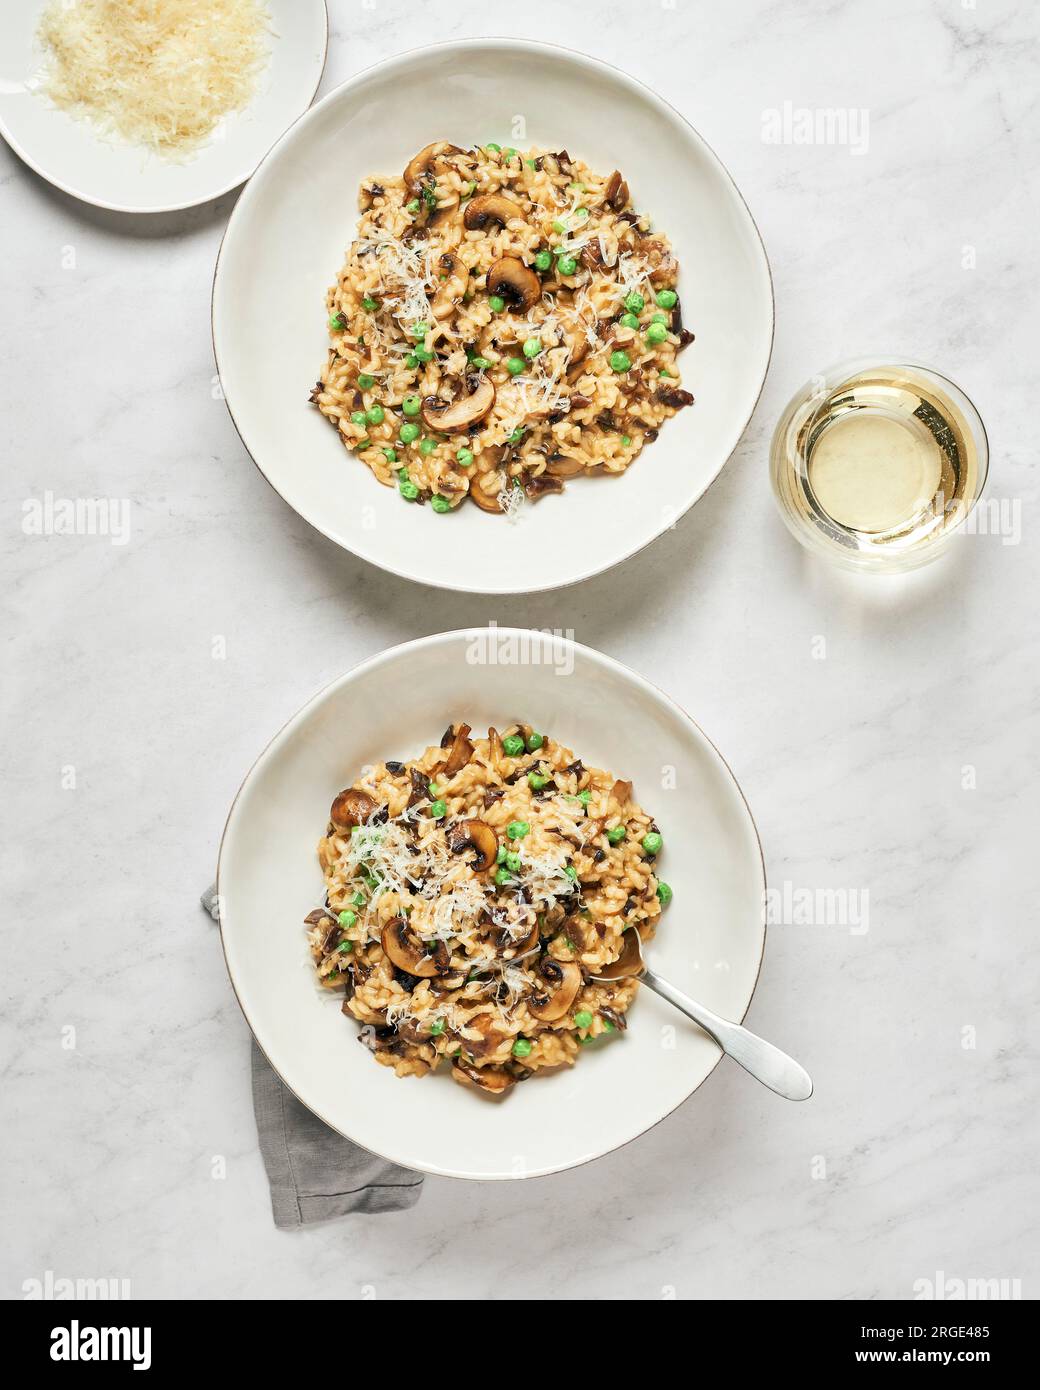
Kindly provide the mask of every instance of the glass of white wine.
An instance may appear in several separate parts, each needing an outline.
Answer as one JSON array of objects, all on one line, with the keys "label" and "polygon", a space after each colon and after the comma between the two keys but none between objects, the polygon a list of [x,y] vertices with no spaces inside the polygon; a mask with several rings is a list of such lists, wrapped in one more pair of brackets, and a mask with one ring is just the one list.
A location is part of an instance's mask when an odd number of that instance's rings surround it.
[{"label": "glass of white wine", "polygon": [[988,471],[988,444],[984,424],[969,398],[951,381],[932,370],[917,365],[887,361],[857,361],[837,367],[811,380],[789,403],[775,430],[771,454],[771,480],[782,516],[794,535],[809,549],[853,569],[900,573],[935,559],[964,522],[981,495]]}]

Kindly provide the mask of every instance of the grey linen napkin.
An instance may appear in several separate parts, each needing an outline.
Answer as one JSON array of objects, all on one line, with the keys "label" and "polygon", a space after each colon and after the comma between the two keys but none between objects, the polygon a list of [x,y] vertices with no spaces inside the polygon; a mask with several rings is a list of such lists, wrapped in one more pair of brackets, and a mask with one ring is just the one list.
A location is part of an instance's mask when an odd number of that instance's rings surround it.
[{"label": "grey linen napkin", "polygon": [[[270,1186],[274,1222],[279,1229],[292,1229],[356,1213],[378,1213],[406,1209],[416,1204],[422,1192],[423,1176],[383,1159],[336,1133],[295,1098],[268,1063],[257,1043],[252,1039],[251,1067],[254,1110],[261,1153]],[[218,905],[215,884],[201,898],[202,905],[216,921]]]}]

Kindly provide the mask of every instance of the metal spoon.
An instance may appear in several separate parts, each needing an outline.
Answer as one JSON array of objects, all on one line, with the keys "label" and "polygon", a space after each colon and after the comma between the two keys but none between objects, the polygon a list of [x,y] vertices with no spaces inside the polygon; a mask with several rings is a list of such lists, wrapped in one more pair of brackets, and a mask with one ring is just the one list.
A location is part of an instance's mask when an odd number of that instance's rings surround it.
[{"label": "metal spoon", "polygon": [[621,957],[590,977],[598,982],[609,982],[634,976],[695,1022],[716,1041],[718,1045],[751,1075],[781,1096],[796,1101],[808,1099],[813,1091],[813,1083],[806,1071],[793,1059],[771,1044],[740,1025],[720,1017],[703,1005],[693,1000],[653,973],[643,961],[641,939],[637,930],[629,929],[625,933]]}]

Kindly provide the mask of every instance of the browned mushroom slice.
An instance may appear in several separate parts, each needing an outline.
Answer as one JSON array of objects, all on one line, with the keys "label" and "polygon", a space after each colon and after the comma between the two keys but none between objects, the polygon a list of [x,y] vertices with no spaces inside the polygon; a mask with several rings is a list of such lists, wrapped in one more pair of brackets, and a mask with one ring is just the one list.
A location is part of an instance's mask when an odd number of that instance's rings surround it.
[{"label": "browned mushroom slice", "polygon": [[471,730],[469,724],[462,724],[453,730],[453,735],[448,756],[439,769],[439,774],[444,777],[451,777],[468,763],[474,752],[474,746],[468,737]]},{"label": "browned mushroom slice", "polygon": [[523,491],[528,500],[535,501],[540,497],[550,493],[561,493],[564,489],[564,484],[561,478],[551,474],[544,473],[537,475],[523,475],[522,480]]},{"label": "browned mushroom slice", "polygon": [[411,788],[407,805],[411,807],[424,800],[430,799],[429,777],[414,767],[409,769]]},{"label": "browned mushroom slice", "polygon": [[394,918],[382,929],[381,942],[385,954],[394,965],[407,973],[420,978],[429,978],[447,973],[450,963],[450,957],[447,945],[443,940],[426,944],[404,918]]},{"label": "browned mushroom slice", "polygon": [[492,726],[488,731],[489,755],[493,765],[497,767],[501,762],[505,756],[504,749],[501,738],[496,728]]},{"label": "browned mushroom slice", "polygon": [[586,466],[585,461],[574,456],[563,453],[558,453],[551,456],[547,462],[546,471],[556,478],[563,478],[575,476],[585,470]]},{"label": "browned mushroom slice", "polygon": [[501,194],[488,194],[475,197],[467,204],[463,220],[467,230],[484,230],[490,225],[505,226],[510,220],[518,218],[524,221],[524,213],[520,206],[511,199]]},{"label": "browned mushroom slice", "polygon": [[404,182],[411,193],[416,194],[420,192],[422,185],[433,176],[437,159],[447,154],[456,154],[464,152],[458,147],[445,141],[435,141],[420,150],[406,166],[403,175]]},{"label": "browned mushroom slice", "polygon": [[495,388],[489,377],[483,376],[476,380],[476,385],[469,395],[464,395],[451,402],[437,396],[429,396],[423,399],[421,410],[423,420],[430,429],[446,433],[457,433],[468,429],[487,415],[495,402]]},{"label": "browned mushroom slice", "polygon": [[480,819],[467,819],[453,827],[448,843],[450,851],[459,855],[469,849],[474,850],[476,857],[473,862],[473,868],[477,871],[482,871],[491,867],[495,862],[498,850],[498,839],[492,827]]},{"label": "browned mushroom slice", "polygon": [[453,1060],[452,1068],[452,1078],[463,1084],[470,1084],[493,1094],[501,1094],[515,1084],[516,1078],[501,1067],[478,1067],[460,1057]]},{"label": "browned mushroom slice", "polygon": [[531,952],[538,946],[540,939],[540,930],[536,918],[531,925],[527,936],[518,940],[509,935],[504,929],[498,932],[494,938],[496,950],[503,960],[514,960]]},{"label": "browned mushroom slice", "polygon": [[526,314],[539,302],[542,292],[542,284],[537,274],[516,257],[506,256],[495,261],[487,272],[487,287],[489,295],[497,295],[504,299],[509,306]]},{"label": "browned mushroom slice", "polygon": [[480,509],[490,513],[502,514],[500,499],[502,490],[500,484],[496,491],[492,492],[487,489],[488,474],[481,474],[471,480],[469,495],[471,499]]},{"label": "browned mushroom slice", "polygon": [[614,210],[619,211],[624,208],[629,199],[629,188],[618,170],[614,170],[608,182],[604,192],[604,203]]},{"label": "browned mushroom slice", "polygon": [[659,390],[656,394],[656,399],[662,404],[670,408],[677,410],[693,404],[694,396],[688,391],[680,389],[669,388]]},{"label": "browned mushroom slice", "polygon": [[632,792],[632,782],[618,779],[613,784],[610,795],[619,807],[623,809],[630,799]]},{"label": "browned mushroom slice", "polygon": [[533,1016],[545,1022],[555,1021],[563,1017],[571,1007],[582,985],[582,974],[580,966],[575,962],[562,963],[546,957],[540,964],[539,972],[546,986],[545,991],[541,992],[528,1001],[528,1009]]},{"label": "browned mushroom slice", "polygon": [[351,788],[343,791],[335,798],[330,811],[330,819],[337,829],[346,830],[365,823],[377,808],[377,802],[368,794],[360,790]]}]

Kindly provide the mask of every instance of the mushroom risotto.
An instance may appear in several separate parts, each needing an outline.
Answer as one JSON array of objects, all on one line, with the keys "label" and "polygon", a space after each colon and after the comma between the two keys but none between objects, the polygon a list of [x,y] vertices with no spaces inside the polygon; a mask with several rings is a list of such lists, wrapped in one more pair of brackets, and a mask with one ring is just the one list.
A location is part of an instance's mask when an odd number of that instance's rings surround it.
[{"label": "mushroom risotto", "polygon": [[668,240],[632,207],[628,186],[618,170],[604,178],[564,151],[502,149],[496,144],[466,150],[438,140],[415,155],[400,177],[369,178],[361,187],[359,231],[327,300],[332,346],[310,398],[382,483],[444,514],[470,498],[485,512],[512,513],[524,500],[563,490],[564,480],[582,474],[623,473],[670,415],[694,400],[681,386],[676,356],[694,336],[685,329],[675,284],[679,270]]},{"label": "mushroom risotto", "polygon": [[343,1012],[363,1023],[360,1040],[400,1076],[427,1074],[446,1059],[456,1080],[498,1094],[541,1068],[573,1064],[583,1045],[626,1026],[625,1016],[638,986],[634,978],[598,982],[594,976],[620,957],[626,929],[649,938],[672,891],[654,875],[663,838],[651,818],[632,798],[632,784],[584,764],[549,736],[520,723],[472,740],[469,724],[457,724],[415,760],[379,762],[333,801],[328,828],[317,848],[326,883],[326,905],[307,915],[308,938],[322,987],[344,991]]}]

